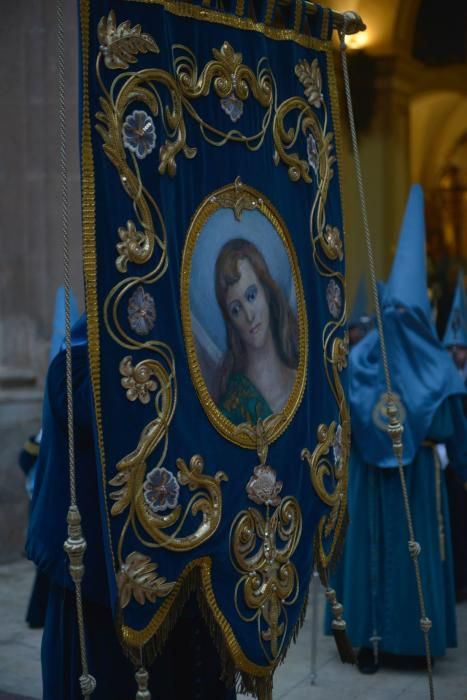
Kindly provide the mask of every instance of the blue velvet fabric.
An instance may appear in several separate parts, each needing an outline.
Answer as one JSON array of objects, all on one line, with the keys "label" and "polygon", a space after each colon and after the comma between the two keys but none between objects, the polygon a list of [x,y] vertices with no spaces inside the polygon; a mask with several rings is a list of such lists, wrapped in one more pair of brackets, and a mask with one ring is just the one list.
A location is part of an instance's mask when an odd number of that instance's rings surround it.
[{"label": "blue velvet fabric", "polygon": [[[100,366],[93,390],[101,389],[102,431],[106,470],[98,482],[102,515],[110,505],[109,482],[115,475],[118,462],[134,450],[142,430],[155,416],[153,403],[129,402],[121,386],[119,366],[129,347],[114,338],[124,333],[133,339],[165,342],[173,351],[176,361],[178,395],[176,410],[169,429],[165,467],[176,473],[176,459],[202,454],[207,475],[225,470],[229,481],[222,483],[222,521],[212,538],[192,551],[175,553],[159,548],[155,553],[128,531],[124,554],[135,548],[154,558],[167,581],[176,581],[189,562],[209,555],[212,561],[212,586],[216,602],[246,657],[260,666],[268,664],[255,624],[240,619],[235,606],[235,587],[240,577],[230,558],[230,526],[239,512],[253,505],[244,490],[257,462],[257,455],[226,440],[214,428],[204,410],[190,378],[180,315],[180,284],[182,253],[190,220],[200,203],[219,187],[234,182],[237,177],[269,199],[283,217],[297,255],[307,308],[309,356],[305,395],[288,430],[270,446],[268,460],[283,483],[282,496],[296,496],[302,509],[303,533],[292,559],[298,571],[299,591],[295,601],[287,608],[288,626],[283,642],[286,647],[303,605],[313,562],[312,539],[320,519],[329,509],[313,490],[308,467],[301,460],[302,448],[315,449],[318,425],[340,421],[338,406],[324,370],[323,330],[332,320],[326,298],[330,272],[318,274],[313,255],[309,229],[310,207],[319,185],[312,172],[313,183],[293,182],[284,163],[274,166],[274,144],[271,127],[260,150],[251,150],[232,139],[219,148],[207,142],[198,124],[186,114],[187,144],[198,149],[196,157],[188,160],[181,152],[176,158],[176,176],[158,175],[158,151],[165,139],[159,116],[155,121],[157,148],[138,164],[141,178],[159,208],[167,230],[168,269],[155,284],[150,278],[152,262],[138,266],[128,263],[128,279],[139,280],[155,300],[157,320],[149,335],[139,339],[128,324],[128,301],[136,286],[121,287],[121,300],[109,326],[103,312],[108,293],[124,279],[115,264],[118,229],[135,216],[133,204],[123,187],[118,171],[104,151],[102,137],[96,129],[103,91],[95,72],[100,43],[97,29],[100,19],[114,9],[117,24],[127,20],[155,38],[160,53],[139,53],[132,72],[155,66],[173,74],[172,59],[184,44],[196,58],[199,72],[226,41],[253,70],[264,56],[277,81],[278,103],[305,92],[294,71],[300,60],[317,61],[323,79],[322,90],[328,114],[328,131],[336,134],[337,126],[330,98],[329,62],[331,21],[322,46],[312,50],[289,37],[269,38],[255,27],[247,31],[224,23],[220,12],[218,23],[183,17],[183,3],[178,16],[156,3],[107,0],[91,4],[89,15],[89,44],[82,56],[88,56],[89,92],[83,104],[89,99],[94,184],[97,290],[94,296],[92,272],[87,290],[87,306],[98,309],[98,317],[89,317],[90,338],[99,336],[99,348],[90,348]],[[116,609],[118,600],[113,560],[126,517],[101,518],[105,532],[110,527],[110,539],[104,535],[111,605]],[[235,127],[219,105],[219,98],[212,92],[195,105],[204,120],[227,132]],[[343,232],[339,187],[339,164],[335,162],[324,211],[328,223]],[[132,600],[123,612],[125,624],[139,631],[149,624],[162,602],[158,599],[143,606]],[[256,100],[247,100],[240,128],[248,134],[255,132],[265,113]],[[303,13],[302,28],[317,38],[322,34],[324,13],[321,9],[310,18]],[[149,346],[135,350],[130,344],[134,364],[144,359],[158,359]],[[306,162],[308,145],[300,130],[294,148]],[[101,61],[102,77],[108,90],[119,72],[106,69]],[[344,272],[344,259],[325,260],[333,275]],[[135,99],[121,119],[136,109],[149,111],[146,104]],[[190,531],[199,522],[200,515],[188,517],[184,531]],[[180,505],[185,508],[192,494],[180,489]],[[255,3],[260,16],[265,14],[266,3]],[[162,87],[163,104],[171,102],[168,92]],[[234,3],[224,16],[234,17]],[[100,469],[104,469],[102,456],[97,449]],[[323,107],[315,111],[323,118]],[[115,330],[117,320],[123,332]],[[343,327],[335,335],[343,337]],[[85,181],[87,197],[91,190]]]},{"label": "blue velvet fabric", "polygon": [[[399,473],[397,469],[380,469],[368,463],[357,448],[352,448],[349,475],[349,525],[343,556],[332,582],[345,609],[344,615],[350,640],[355,647],[372,647],[371,638],[375,635],[380,637],[379,650],[395,654],[423,656],[425,652],[423,636],[419,626],[420,616],[414,568],[407,549],[408,533]],[[416,540],[422,545],[419,560],[427,616],[434,622],[429,638],[432,656],[444,656],[447,648],[457,646],[453,566],[449,512],[446,488],[445,473],[441,471],[442,521],[444,525],[446,559],[442,560],[441,555],[436,496],[436,473],[432,447],[420,446],[414,460],[404,469]],[[467,467],[467,423],[463,415],[461,399],[454,397],[444,401],[438,409],[425,438],[435,442],[446,442],[451,463],[464,472]],[[326,626],[329,633],[331,616],[328,609]]]}]

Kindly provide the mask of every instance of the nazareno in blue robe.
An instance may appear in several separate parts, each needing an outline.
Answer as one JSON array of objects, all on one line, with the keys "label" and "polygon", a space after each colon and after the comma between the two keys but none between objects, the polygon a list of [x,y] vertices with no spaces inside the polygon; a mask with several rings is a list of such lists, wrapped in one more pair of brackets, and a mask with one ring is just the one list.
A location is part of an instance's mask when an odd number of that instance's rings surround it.
[{"label": "nazareno in blue robe", "polygon": [[[65,354],[63,350],[52,362],[48,373],[43,412],[43,432],[27,544],[27,553],[51,582],[42,646],[43,700],[78,700],[82,697],[79,685],[81,667],[75,605],[74,586],[68,573],[68,562],[62,546],[66,538],[66,518],[69,502],[69,479],[66,432]],[[116,634],[109,600],[98,496],[98,481],[92,429],[93,416],[86,335],[86,320],[84,315],[73,328],[72,343],[74,415],[77,496],[87,547],[85,558],[86,569],[82,587],[89,672],[97,678],[97,687],[92,696],[94,700],[128,700],[136,695],[135,668],[124,655]],[[218,656],[193,596],[188,601],[163,650],[150,669],[150,688],[153,699],[166,698],[172,700],[225,700],[235,698],[234,689],[226,689],[220,678],[221,668]]]},{"label": "nazareno in blue robe", "polygon": [[[389,439],[374,423],[374,408],[385,389],[376,330],[372,332],[351,351],[349,363],[350,375],[350,397],[353,441],[349,470],[349,526],[343,555],[332,584],[344,606],[349,638],[355,647],[372,647],[372,637],[379,638],[379,650],[394,654],[422,656],[425,652],[423,635],[420,630],[420,616],[414,567],[408,552],[409,537],[399,474]],[[432,656],[443,656],[447,647],[456,646],[455,601],[449,515],[444,472],[436,465],[433,443],[445,443],[451,464],[464,478],[467,471],[467,427],[462,404],[462,389],[449,358],[436,339],[429,321],[419,309],[402,308],[396,304],[387,304],[383,310],[394,391],[403,397],[406,412],[404,436],[404,465],[409,499],[416,539],[421,545],[419,560],[427,615],[433,622],[430,638]],[[331,628],[328,610],[325,628]],[[441,541],[440,528],[444,529],[444,547]]]}]

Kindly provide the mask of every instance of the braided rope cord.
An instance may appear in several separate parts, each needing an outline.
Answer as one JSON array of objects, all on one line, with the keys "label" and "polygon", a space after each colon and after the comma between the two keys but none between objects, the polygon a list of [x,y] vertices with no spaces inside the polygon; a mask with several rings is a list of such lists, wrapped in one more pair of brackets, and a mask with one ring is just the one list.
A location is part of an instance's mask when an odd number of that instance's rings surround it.
[{"label": "braided rope cord", "polygon": [[74,441],[74,429],[72,379],[71,324],[70,298],[71,294],[71,274],[69,232],[69,217],[67,151],[66,93],[63,0],[56,0],[59,106],[60,177],[61,185],[63,252],[63,265],[65,296],[65,332],[66,354],[66,386],[69,476],[70,486],[70,506],[67,519],[69,536],[63,546],[70,559],[70,573],[75,583],[76,605],[82,673],[79,680],[83,697],[88,700],[96,685],[95,679],[89,674],[86,649],[81,581],[84,571],[82,561],[86,544],[81,532],[81,520],[77,504]]},{"label": "braided rope cord", "polygon": [[344,83],[356,177],[369,265],[372,294],[375,306],[379,341],[387,391],[387,411],[390,419],[388,431],[393,442],[393,448],[397,461],[400,478],[409,537],[409,552],[414,565],[420,613],[420,626],[424,636],[427,670],[430,696],[430,700],[435,700],[429,634],[431,622],[426,615],[424,596],[418,556],[421,547],[416,542],[402,458],[402,446],[401,437],[403,428],[400,423],[400,416],[394,400],[380,305],[377,289],[375,264],[367,211],[357,136],[352,101],[345,39],[346,35],[346,27],[344,22],[344,28],[339,34]]}]

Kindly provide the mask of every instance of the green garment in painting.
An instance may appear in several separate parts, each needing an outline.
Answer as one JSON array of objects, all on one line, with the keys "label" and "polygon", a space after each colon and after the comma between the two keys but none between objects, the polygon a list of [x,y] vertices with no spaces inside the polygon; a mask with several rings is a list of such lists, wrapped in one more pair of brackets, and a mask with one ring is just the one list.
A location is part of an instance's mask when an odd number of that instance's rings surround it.
[{"label": "green garment in painting", "polygon": [[255,425],[258,419],[264,419],[273,414],[273,412],[264,398],[247,376],[241,373],[234,373],[229,378],[225,392],[219,401],[218,407],[226,418],[236,425],[247,422]]}]

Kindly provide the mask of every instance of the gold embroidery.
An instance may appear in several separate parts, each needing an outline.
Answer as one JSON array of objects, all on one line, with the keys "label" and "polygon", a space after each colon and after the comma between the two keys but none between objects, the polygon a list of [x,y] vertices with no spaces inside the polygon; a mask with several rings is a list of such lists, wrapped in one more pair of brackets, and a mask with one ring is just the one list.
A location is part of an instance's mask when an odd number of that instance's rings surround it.
[{"label": "gold embroidery", "polygon": [[98,25],[98,36],[100,43],[100,50],[104,56],[105,64],[108,69],[128,69],[130,63],[136,63],[136,54],[150,52],[159,53],[159,49],[153,38],[149,35],[141,32],[141,25],[132,26],[128,20],[116,26],[115,12],[111,10],[107,18],[102,17]]},{"label": "gold embroidery", "polygon": [[303,11],[303,0],[295,0],[295,8],[294,31],[295,33],[299,33],[301,28]]},{"label": "gold embroidery", "polygon": [[224,42],[220,50],[212,49],[214,60],[207,63],[198,79],[197,77],[196,64],[188,62],[185,57],[180,58],[175,62],[176,74],[179,81],[182,94],[189,99],[193,99],[208,95],[214,82],[214,89],[218,97],[223,98],[233,93],[242,100],[246,100],[251,90],[256,100],[264,107],[268,107],[272,99],[271,84],[267,81],[258,81],[253,71],[242,63],[242,53],[236,53],[228,42]]},{"label": "gold embroidery", "polygon": [[[219,607],[212,586],[211,575],[212,563],[210,557],[204,557],[192,561],[187,565],[178,578],[172,591],[162,603],[156,614],[145,628],[138,630],[122,625],[122,635],[124,642],[132,647],[139,648],[157,634],[166,621],[169,612],[176,603],[178,597],[186,587],[194,584],[200,595],[206,602],[210,613],[225,642],[236,668],[242,672],[261,678],[269,677],[273,669],[271,665],[264,666],[252,662],[243,652],[236,638],[231,626]],[[202,584],[196,585],[197,581],[196,574],[199,570]]]},{"label": "gold embroidery", "polygon": [[271,25],[275,4],[275,0],[267,0],[267,6],[265,16],[265,25]]},{"label": "gold embroidery", "polygon": [[[320,144],[321,139],[321,129],[319,120],[309,107],[306,101],[299,97],[292,97],[281,104],[276,111],[273,126],[273,133],[275,149],[274,161],[277,166],[281,160],[288,166],[289,178],[295,183],[301,178],[308,183],[312,182],[309,172],[309,163],[301,158],[297,152],[290,153],[286,152],[297,143],[300,132],[306,137],[307,129]],[[296,128],[285,128],[285,118],[294,110],[299,110]],[[319,161],[321,168],[323,167],[322,161],[327,159],[327,152],[320,148]]]},{"label": "gold embroidery", "polygon": [[[90,358],[99,447],[104,485],[106,481],[106,472],[100,394],[100,362],[96,272],[95,226],[95,196],[87,72],[89,60],[89,0],[82,0],[81,13],[83,44],[83,136],[82,144],[84,253]],[[333,70],[331,45],[330,41],[321,41],[287,30],[279,30],[247,19],[235,18],[225,13],[213,12],[182,2],[162,2],[167,10],[172,13],[261,32],[266,35],[280,40],[292,40],[304,46],[326,51],[330,76],[331,101],[336,131],[338,126],[336,109],[337,95]],[[164,225],[155,203],[141,185],[139,174],[135,166],[136,175],[131,171],[120,170],[110,154],[110,158],[120,172],[122,184],[135,203],[138,220],[135,229],[146,237],[152,247],[155,243],[162,252],[160,261],[152,278],[148,276],[148,281],[153,281],[165,272],[167,261],[165,246],[166,237]],[[210,580],[210,560],[194,561],[183,573],[178,583],[182,585],[185,577],[196,567],[200,567],[207,603],[225,639],[238,668],[252,674],[264,677],[270,674],[272,668],[253,664],[243,655],[230,627],[217,606]],[[128,642],[140,646],[151,637],[167,616],[179,588],[177,584],[146,628],[140,632],[124,627],[124,635]],[[170,349],[160,342],[158,350],[170,367],[166,387],[176,388],[173,359]],[[132,348],[155,347],[149,343],[136,343],[121,332],[117,322],[117,306],[112,309],[112,319],[120,334],[118,341],[124,347]],[[151,216],[151,206],[155,209],[162,228],[162,236],[154,232]],[[112,291],[119,301],[127,291],[123,285]],[[106,505],[107,527],[109,538],[111,530],[108,511]],[[110,298],[105,304],[105,314],[110,310]],[[110,335],[117,340],[116,335],[106,322]],[[176,107],[175,103],[169,110],[170,115],[174,114]],[[139,262],[129,256],[127,262]],[[103,94],[108,97],[108,93],[103,86]],[[147,258],[152,258],[152,249]],[[158,401],[164,400],[161,393]],[[144,243],[139,237],[138,244]],[[154,0],[140,0],[150,2]]]},{"label": "gold embroidery", "polygon": [[[188,47],[177,44],[173,46],[173,68],[178,84],[183,107],[198,124],[203,138],[212,145],[222,146],[229,141],[241,142],[250,150],[254,151],[261,147],[270,122],[274,103],[274,95],[275,85],[273,76],[264,57],[258,61],[256,73],[242,63],[242,55],[237,52],[225,41],[220,50],[212,49],[215,60],[207,63],[199,77],[196,57]],[[206,122],[198,113],[191,101],[208,95],[214,83],[214,91],[221,101],[233,100],[242,107],[237,117],[241,116],[244,101],[249,97],[250,89],[253,96],[266,111],[262,121],[260,130],[251,135],[246,135],[236,128],[226,132]]]},{"label": "gold embroidery", "polygon": [[319,66],[318,60],[316,57],[311,64],[305,59],[301,59],[298,63],[295,69],[295,73],[301,83],[304,87],[304,92],[308,102],[312,106],[316,108],[320,108],[323,100],[322,91],[322,81],[321,72]]},{"label": "gold embroidery", "polygon": [[127,272],[128,261],[138,264],[142,264],[151,257],[150,242],[150,236],[145,235],[143,232],[137,230],[134,222],[128,219],[126,227],[119,227],[118,232],[121,242],[117,244],[117,249],[119,256],[116,261],[116,266],[118,271],[123,273]]},{"label": "gold embroidery", "polygon": [[343,260],[343,246],[339,229],[334,226],[326,225],[321,241],[324,251],[330,260],[337,260],[335,259]]},{"label": "gold embroidery", "polygon": [[280,41],[293,41],[302,47],[329,52],[332,57],[332,41],[320,39],[291,30],[270,26],[265,23],[259,22],[249,18],[235,16],[229,13],[204,8],[192,3],[181,0],[125,0],[129,2],[140,2],[146,4],[162,5],[166,11],[178,16],[192,18],[202,21],[230,26],[244,30],[257,32],[269,38]]},{"label": "gold embroidery", "polygon": [[133,366],[131,356],[125,356],[120,363],[119,369],[122,376],[121,385],[126,391],[127,398],[131,401],[135,401],[138,399],[141,403],[146,404],[150,401],[150,392],[155,391],[158,385],[151,377],[156,374],[158,363],[155,363],[154,372],[150,360],[143,361]]},{"label": "gold embroidery", "polygon": [[151,562],[149,557],[137,552],[133,552],[127,556],[118,573],[117,578],[117,585],[119,592],[119,604],[122,609],[128,605],[132,596],[141,606],[147,601],[154,603],[157,598],[166,597],[173,589],[175,582],[167,582],[166,577],[160,576],[156,571],[158,564]]},{"label": "gold embroidery", "polygon": [[[344,393],[339,374],[347,364],[348,346],[347,339],[335,338],[333,342],[331,362],[332,364],[335,396],[338,404],[341,421],[339,428],[334,420],[329,426],[322,424],[318,427],[317,436],[317,444],[312,454],[306,447],[302,452],[302,459],[306,460],[309,466],[311,480],[316,492],[323,502],[330,507],[330,512],[321,517],[315,539],[315,547],[317,552],[319,565],[323,568],[327,568],[333,560],[337,539],[346,516],[347,489],[348,479],[348,461],[350,449],[350,417]],[[337,436],[339,440],[339,449],[334,449],[334,462],[328,456],[331,448],[335,447]],[[324,542],[335,531],[334,539],[326,549]]]},{"label": "gold embroidery", "polygon": [[238,16],[242,17],[244,13],[244,10],[245,0],[237,0],[236,3],[236,9],[235,11]]},{"label": "gold embroidery", "polygon": [[[178,482],[195,492],[182,514],[182,509],[179,504],[167,515],[160,515],[150,510],[143,496],[143,484],[147,470],[145,455],[151,452],[159,439],[163,438],[164,427],[157,418],[144,429],[137,449],[117,464],[118,474],[108,482],[119,489],[109,495],[116,502],[112,508],[112,515],[118,515],[129,507],[127,526],[131,523],[136,536],[149,548],[162,546],[173,551],[188,551],[200,545],[212,536],[218,528],[222,516],[221,482],[228,480],[224,472],[219,471],[213,477],[203,474],[204,463],[201,456],[196,455],[191,458],[189,466],[181,459],[177,459],[178,475]],[[190,513],[194,516],[202,514],[201,522],[195,531],[181,537],[177,536]],[[142,526],[151,537],[151,541],[144,541],[138,531],[138,525]],[[167,528],[177,528],[172,532],[166,533]],[[124,528],[120,544],[121,549],[123,538],[126,528]]]},{"label": "gold embroidery", "polygon": [[211,201],[220,207],[229,208],[233,210],[236,220],[240,221],[243,210],[253,210],[258,208],[263,202],[261,197],[257,197],[247,190],[244,189],[241,179],[237,177],[234,183],[234,189],[228,189],[218,194],[212,194]]},{"label": "gold embroidery", "polygon": [[[270,663],[274,663],[282,650],[283,641],[287,631],[287,616],[286,607],[294,604],[299,594],[298,574],[291,558],[299,543],[302,527],[302,518],[299,505],[295,498],[289,497],[282,500],[270,517],[268,506],[265,520],[257,509],[251,508],[240,513],[233,523],[231,532],[232,564],[242,576],[237,583],[235,590],[235,605],[238,614],[243,621],[250,622],[256,621],[260,643],[266,657]],[[270,651],[265,647],[264,642],[270,642]],[[245,612],[245,606],[254,613]],[[239,599],[242,592],[243,600]]]}]

